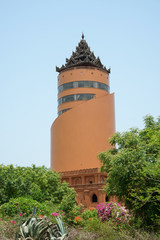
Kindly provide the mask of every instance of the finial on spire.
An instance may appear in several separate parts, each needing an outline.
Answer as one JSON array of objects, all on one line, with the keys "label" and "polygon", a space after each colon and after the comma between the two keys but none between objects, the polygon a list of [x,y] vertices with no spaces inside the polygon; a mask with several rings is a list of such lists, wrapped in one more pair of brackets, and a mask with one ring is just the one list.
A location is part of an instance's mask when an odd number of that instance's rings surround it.
[{"label": "finial on spire", "polygon": [[84,33],[82,33],[82,41],[84,38]]}]

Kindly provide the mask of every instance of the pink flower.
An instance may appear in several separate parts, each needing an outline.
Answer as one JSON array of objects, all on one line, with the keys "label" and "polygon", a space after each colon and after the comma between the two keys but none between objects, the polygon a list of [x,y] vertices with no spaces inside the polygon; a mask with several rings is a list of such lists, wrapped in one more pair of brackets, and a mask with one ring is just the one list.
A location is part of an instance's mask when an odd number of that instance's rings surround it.
[{"label": "pink flower", "polygon": [[24,214],[20,213],[19,216],[22,216]]},{"label": "pink flower", "polygon": [[16,221],[12,220],[11,222],[12,224],[16,224]]},{"label": "pink flower", "polygon": [[55,217],[59,214],[55,212],[51,214],[51,215]]},{"label": "pink flower", "polygon": [[0,218],[0,221],[2,221],[2,218]]}]

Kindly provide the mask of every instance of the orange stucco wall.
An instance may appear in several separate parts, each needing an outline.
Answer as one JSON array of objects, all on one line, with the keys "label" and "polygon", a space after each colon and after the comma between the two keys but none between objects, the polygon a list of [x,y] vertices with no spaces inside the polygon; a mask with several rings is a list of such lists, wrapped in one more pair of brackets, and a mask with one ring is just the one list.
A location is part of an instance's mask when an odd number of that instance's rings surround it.
[{"label": "orange stucco wall", "polygon": [[88,67],[80,66],[82,67],[77,67],[70,69],[66,71],[61,72],[58,77],[58,86],[62,85],[63,84],[68,82],[86,80],[90,81],[94,81],[98,80],[99,82],[106,83],[108,86],[109,84],[109,74],[106,72],[95,67]]},{"label": "orange stucco wall", "polygon": [[[92,100],[75,101],[69,102],[59,105],[58,110],[61,110],[67,108],[73,108],[57,117],[57,118],[52,125],[51,130],[51,168],[61,172],[83,169],[95,168],[100,167],[100,162],[97,157],[98,154],[103,151],[110,148],[108,139],[115,131],[114,99],[114,94],[110,94],[104,90],[92,88],[77,88],[65,90],[58,94],[58,98],[68,95],[78,93],[93,93],[97,96]],[[107,72],[94,68],[76,68],[59,73],[58,82],[59,86],[65,83],[73,81],[95,81],[104,83],[109,85],[109,77]]]}]

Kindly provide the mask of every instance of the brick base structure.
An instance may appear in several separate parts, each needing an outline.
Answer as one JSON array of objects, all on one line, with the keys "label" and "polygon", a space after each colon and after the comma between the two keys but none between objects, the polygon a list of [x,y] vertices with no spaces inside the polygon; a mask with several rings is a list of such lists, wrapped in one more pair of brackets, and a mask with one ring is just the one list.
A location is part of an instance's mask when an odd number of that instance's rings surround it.
[{"label": "brick base structure", "polygon": [[100,173],[98,168],[93,168],[89,169],[85,169],[70,171],[62,172],[61,171],[62,181],[66,181],[70,185],[68,186],[74,188],[77,194],[77,195],[76,199],[78,204],[83,204],[85,208],[86,207],[96,207],[98,203],[100,203],[105,202],[111,200],[115,200],[113,199],[109,199],[105,192],[104,191],[105,179],[107,178],[107,174],[105,173]]}]

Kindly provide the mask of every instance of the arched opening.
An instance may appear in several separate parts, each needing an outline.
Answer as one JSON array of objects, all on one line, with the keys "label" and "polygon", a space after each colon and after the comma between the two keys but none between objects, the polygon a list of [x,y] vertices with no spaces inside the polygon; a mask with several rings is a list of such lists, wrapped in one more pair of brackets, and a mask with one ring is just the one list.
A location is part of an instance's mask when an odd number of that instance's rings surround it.
[{"label": "arched opening", "polygon": [[109,200],[108,196],[106,195],[105,201],[108,202]]},{"label": "arched opening", "polygon": [[97,198],[96,194],[93,194],[92,198],[92,202],[97,202]]},{"label": "arched opening", "polygon": [[92,184],[92,181],[90,181],[90,184]]}]

